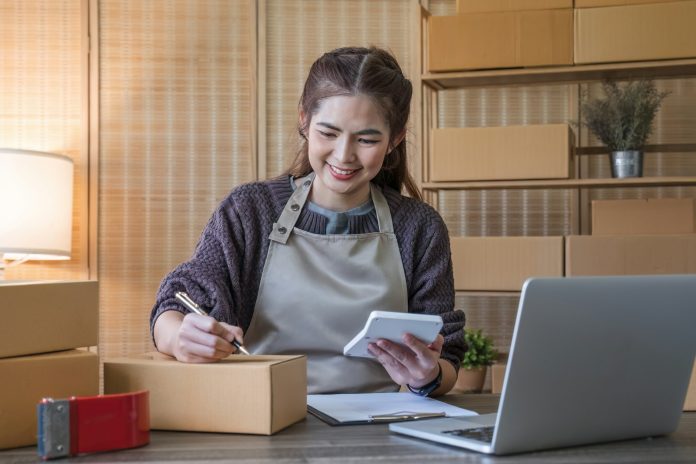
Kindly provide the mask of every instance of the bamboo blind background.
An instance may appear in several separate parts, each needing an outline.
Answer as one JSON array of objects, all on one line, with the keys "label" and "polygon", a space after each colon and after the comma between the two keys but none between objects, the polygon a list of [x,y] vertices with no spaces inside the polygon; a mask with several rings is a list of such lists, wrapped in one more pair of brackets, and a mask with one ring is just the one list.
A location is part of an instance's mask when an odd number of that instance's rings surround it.
[{"label": "bamboo blind background", "polygon": [[[265,123],[267,152],[265,177],[277,176],[287,167],[297,151],[299,139],[297,134],[298,104],[305,78],[312,63],[323,53],[342,46],[363,46],[376,45],[393,51],[408,78],[416,51],[410,48],[417,30],[414,26],[410,0],[264,0],[266,10],[265,31],[267,43],[265,47],[266,61],[266,82],[263,91],[267,102]],[[409,138],[411,149],[413,144]]]},{"label": "bamboo blind background", "polygon": [[100,354],[105,357],[151,350],[148,318],[160,281],[174,266],[190,257],[200,234],[215,207],[235,185],[253,179],[253,49],[252,37],[254,17],[250,2],[243,0],[101,0],[99,4],[100,141],[99,266],[101,321],[100,328]]},{"label": "bamboo blind background", "polygon": [[0,147],[45,151],[66,155],[74,160],[74,178],[72,252],[70,261],[29,262],[7,271],[6,279],[88,279],[88,223],[87,219],[88,167],[86,116],[85,110],[88,77],[84,71],[87,56],[83,49],[82,0],[1,0],[0,5],[0,116]]}]

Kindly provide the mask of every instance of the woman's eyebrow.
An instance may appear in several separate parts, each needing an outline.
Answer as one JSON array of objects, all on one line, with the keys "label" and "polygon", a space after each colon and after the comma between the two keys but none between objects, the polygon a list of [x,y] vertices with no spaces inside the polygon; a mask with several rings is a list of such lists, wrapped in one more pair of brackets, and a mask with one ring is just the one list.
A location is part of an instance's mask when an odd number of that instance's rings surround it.
[{"label": "woman's eyebrow", "polygon": [[[369,128],[358,131],[353,134],[357,135],[384,135],[380,130]],[[329,123],[325,122],[317,122],[317,125],[319,125],[338,132],[343,132],[341,129]]]}]

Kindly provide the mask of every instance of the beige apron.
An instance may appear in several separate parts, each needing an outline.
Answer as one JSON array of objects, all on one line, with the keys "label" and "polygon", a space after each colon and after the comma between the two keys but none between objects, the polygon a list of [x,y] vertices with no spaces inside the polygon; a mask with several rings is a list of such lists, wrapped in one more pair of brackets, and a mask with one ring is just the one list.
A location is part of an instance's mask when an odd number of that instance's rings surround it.
[{"label": "beige apron", "polygon": [[365,392],[395,391],[398,387],[379,363],[371,359],[343,357],[343,346],[357,334],[373,310],[407,312],[407,292],[403,267],[388,205],[381,191],[371,184],[371,193],[379,224],[379,232],[347,235],[318,235],[294,227],[307,200],[314,177],[313,173],[303,179],[290,198],[273,229],[252,320],[244,338],[245,346],[254,354],[306,354],[308,358],[308,393]]}]

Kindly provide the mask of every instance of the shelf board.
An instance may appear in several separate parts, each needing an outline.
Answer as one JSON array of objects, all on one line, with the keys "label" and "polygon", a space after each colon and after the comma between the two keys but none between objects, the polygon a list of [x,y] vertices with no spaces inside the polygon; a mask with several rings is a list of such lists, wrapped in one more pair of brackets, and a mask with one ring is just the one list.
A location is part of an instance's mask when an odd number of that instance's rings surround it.
[{"label": "shelf board", "polygon": [[570,83],[604,80],[610,78],[616,80],[642,78],[675,78],[693,76],[696,72],[696,59],[684,59],[682,60],[672,60],[637,62],[550,67],[505,69],[438,73],[427,73],[422,75],[422,82],[436,90],[488,86]]},{"label": "shelf board", "polygon": [[[645,145],[642,151],[645,153],[696,153],[696,143],[675,143],[673,144],[665,144]],[[575,148],[575,155],[597,155],[601,154],[606,155],[609,153],[607,148],[603,146],[593,146],[591,147],[579,147]]]},{"label": "shelf board", "polygon": [[640,178],[629,178],[619,179],[613,178],[591,179],[570,179],[536,180],[487,181],[447,182],[430,182],[421,184],[424,190],[484,190],[507,189],[563,189],[586,188],[609,188],[662,187],[685,186],[696,186],[696,177],[642,177]]}]

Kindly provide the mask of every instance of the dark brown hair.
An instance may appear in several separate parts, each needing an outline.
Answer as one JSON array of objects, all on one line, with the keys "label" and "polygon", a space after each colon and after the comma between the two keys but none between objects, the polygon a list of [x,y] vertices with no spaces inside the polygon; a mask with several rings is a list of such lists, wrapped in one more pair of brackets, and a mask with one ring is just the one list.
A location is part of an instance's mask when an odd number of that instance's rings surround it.
[{"label": "dark brown hair", "polygon": [[389,144],[391,151],[386,157],[380,171],[372,181],[382,187],[387,186],[401,192],[403,187],[414,198],[423,199],[408,170],[406,143],[405,137],[397,146],[392,146],[395,139],[405,131],[409,116],[412,93],[412,84],[404,75],[398,63],[391,53],[376,47],[365,48],[353,47],[336,49],[323,55],[313,63],[310,69],[299,104],[299,111],[310,117],[299,121],[298,131],[302,138],[300,148],[292,164],[286,173],[296,177],[305,176],[312,171],[308,156],[307,133],[312,115],[316,113],[323,100],[332,96],[363,95],[372,99],[380,110],[388,125],[390,132]]}]

